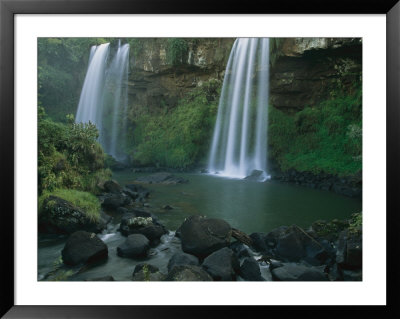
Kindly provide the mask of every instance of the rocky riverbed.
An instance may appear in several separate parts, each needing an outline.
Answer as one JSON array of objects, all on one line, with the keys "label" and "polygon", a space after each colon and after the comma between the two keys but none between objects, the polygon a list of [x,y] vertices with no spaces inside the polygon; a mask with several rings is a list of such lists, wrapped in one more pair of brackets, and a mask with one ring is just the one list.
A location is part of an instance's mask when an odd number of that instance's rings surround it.
[{"label": "rocky riverbed", "polygon": [[[41,232],[63,235],[60,246],[60,259],[49,272],[39,274],[39,280],[100,280],[104,281],[121,280],[144,281],[300,281],[355,281],[362,280],[362,238],[360,214],[347,220],[317,221],[307,228],[291,225],[278,227],[268,232],[259,232],[247,234],[231,226],[229,222],[223,219],[194,215],[182,219],[181,225],[176,231],[168,230],[150,209],[151,199],[146,184],[159,183],[174,185],[189,181],[169,173],[156,173],[146,177],[138,178],[136,182],[122,186],[113,179],[102,184],[102,194],[98,196],[102,204],[102,218],[96,223],[85,219],[82,211],[64,200],[52,197],[51,205],[47,205],[48,215],[42,215],[39,221],[39,228]],[[110,258],[115,262],[123,262],[124,267],[106,268]],[[125,273],[122,277],[119,272]]]}]

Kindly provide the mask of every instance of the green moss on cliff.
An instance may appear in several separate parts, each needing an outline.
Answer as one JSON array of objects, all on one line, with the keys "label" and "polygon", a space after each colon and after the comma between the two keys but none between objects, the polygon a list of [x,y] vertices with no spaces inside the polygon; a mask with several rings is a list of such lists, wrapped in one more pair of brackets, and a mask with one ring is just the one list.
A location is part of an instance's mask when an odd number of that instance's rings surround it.
[{"label": "green moss on cliff", "polygon": [[315,173],[324,172],[339,175],[346,175],[354,173],[362,168],[362,106],[361,87],[357,86],[350,95],[341,95],[334,92],[331,99],[325,101],[314,107],[307,107],[293,116],[270,106],[269,123],[269,157],[275,158],[283,171],[293,168],[299,171],[310,171]]},{"label": "green moss on cliff", "polygon": [[132,157],[138,162],[143,165],[154,165],[181,168],[189,167],[203,159],[207,153],[218,106],[218,98],[220,90],[220,82],[216,81],[210,81],[195,89],[189,94],[178,102],[178,106],[172,109],[164,108],[162,112],[158,114],[154,114],[144,113],[131,115],[135,126],[132,137],[134,142],[131,152]]}]

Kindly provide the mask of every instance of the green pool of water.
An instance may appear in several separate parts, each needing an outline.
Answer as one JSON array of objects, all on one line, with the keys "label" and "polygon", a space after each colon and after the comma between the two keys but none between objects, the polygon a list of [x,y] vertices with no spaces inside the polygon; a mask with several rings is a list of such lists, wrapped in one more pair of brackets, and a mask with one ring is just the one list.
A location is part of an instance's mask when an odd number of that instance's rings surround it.
[{"label": "green pool of water", "polygon": [[[327,220],[348,218],[352,213],[360,212],[362,208],[361,200],[350,198],[327,191],[317,190],[280,182],[268,181],[263,183],[251,181],[224,178],[205,174],[174,174],[190,181],[186,184],[169,185],[155,184],[142,184],[151,191],[149,203],[151,209],[168,229],[175,230],[180,226],[185,217],[192,215],[204,215],[208,217],[220,218],[229,222],[231,226],[248,233],[257,232],[267,232],[279,226],[296,224],[302,227],[308,227],[313,222],[320,219]],[[123,171],[114,173],[113,178],[123,185],[135,182],[136,178],[144,174]],[[162,209],[166,204],[174,208],[170,210]]]}]

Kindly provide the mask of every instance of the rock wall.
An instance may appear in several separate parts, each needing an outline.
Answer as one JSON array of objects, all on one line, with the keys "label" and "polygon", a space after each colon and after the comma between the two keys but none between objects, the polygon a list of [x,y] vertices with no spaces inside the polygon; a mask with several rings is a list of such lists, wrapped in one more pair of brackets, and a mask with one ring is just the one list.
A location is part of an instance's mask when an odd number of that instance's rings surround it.
[{"label": "rock wall", "polygon": [[230,38],[212,39],[185,39],[187,47],[179,64],[173,64],[168,59],[168,39],[162,38],[156,39],[144,39],[137,43],[140,48],[136,47],[134,42],[130,50],[135,54],[131,54],[129,83],[129,100],[130,108],[147,108],[151,110],[166,106],[171,107],[175,106],[179,98],[183,97],[185,93],[211,79],[222,80],[225,72],[226,65],[234,39]]},{"label": "rock wall", "polygon": [[270,76],[270,100],[273,107],[292,113],[302,110],[306,106],[313,106],[326,99],[337,90],[347,93],[352,89],[352,84],[361,81],[362,69],[362,45],[361,38],[287,38],[271,40],[271,51],[272,62]]}]

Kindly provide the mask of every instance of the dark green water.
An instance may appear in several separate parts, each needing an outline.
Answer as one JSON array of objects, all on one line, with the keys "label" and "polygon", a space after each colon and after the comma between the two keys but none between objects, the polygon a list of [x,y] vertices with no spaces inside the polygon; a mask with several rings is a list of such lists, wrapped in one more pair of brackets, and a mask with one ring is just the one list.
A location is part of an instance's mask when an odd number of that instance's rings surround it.
[{"label": "dark green water", "polygon": [[[312,189],[289,184],[269,181],[263,183],[243,180],[229,179],[203,174],[173,174],[189,180],[188,184],[168,185],[144,184],[151,192],[149,200],[150,208],[169,229],[176,230],[187,216],[195,214],[224,219],[230,223],[232,227],[236,228],[248,233],[257,232],[267,232],[279,226],[295,224],[306,228],[313,222],[319,219],[330,220],[348,218],[352,213],[361,212],[361,201],[345,197],[331,192]],[[141,174],[125,172],[116,172],[113,178],[123,185],[131,183]],[[170,210],[161,209],[165,205],[169,205],[174,208]]]}]

